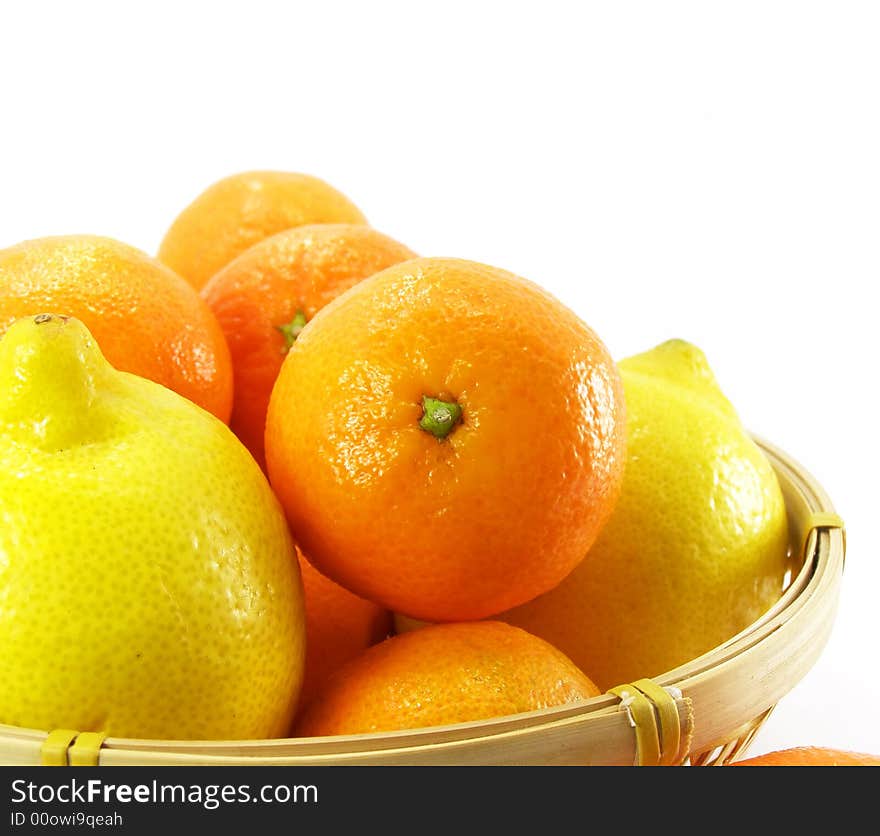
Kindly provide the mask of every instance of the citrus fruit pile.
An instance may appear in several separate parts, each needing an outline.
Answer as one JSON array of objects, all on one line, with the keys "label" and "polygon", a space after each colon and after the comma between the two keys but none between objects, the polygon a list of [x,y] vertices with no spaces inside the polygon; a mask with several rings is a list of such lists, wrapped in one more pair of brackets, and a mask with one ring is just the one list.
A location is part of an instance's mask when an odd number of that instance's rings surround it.
[{"label": "citrus fruit pile", "polygon": [[620,683],[658,675],[707,651],[748,626],[780,597],[790,560],[784,500],[773,470],[724,395],[699,347],[676,339],[616,361],[592,326],[533,281],[464,258],[423,256],[371,225],[351,200],[324,181],[303,174],[258,171],[232,175],[210,186],[172,220],[155,257],[122,242],[84,234],[24,241],[0,254],[0,723],[38,729],[71,728],[114,736],[169,739],[254,739],[381,732],[497,717],[589,699]]}]

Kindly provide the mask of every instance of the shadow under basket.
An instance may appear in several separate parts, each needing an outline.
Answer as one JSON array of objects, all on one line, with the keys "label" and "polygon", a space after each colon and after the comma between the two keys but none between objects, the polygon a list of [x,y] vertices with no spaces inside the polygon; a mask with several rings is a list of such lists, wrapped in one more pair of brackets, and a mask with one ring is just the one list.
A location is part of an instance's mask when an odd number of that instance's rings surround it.
[{"label": "shadow under basket", "polygon": [[764,616],[730,640],[690,662],[653,679],[624,684],[599,697],[566,706],[477,722],[385,734],[245,741],[184,741],[106,738],[100,734],[67,730],[42,731],[0,725],[0,765],[633,765],[725,765],[743,756],[757,731],[776,705],[812,667],[827,643],[836,614],[845,555],[845,530],[822,487],[796,462],[776,447],[756,439],[776,470],[784,495],[790,523],[792,548],[790,580],[779,600]]}]

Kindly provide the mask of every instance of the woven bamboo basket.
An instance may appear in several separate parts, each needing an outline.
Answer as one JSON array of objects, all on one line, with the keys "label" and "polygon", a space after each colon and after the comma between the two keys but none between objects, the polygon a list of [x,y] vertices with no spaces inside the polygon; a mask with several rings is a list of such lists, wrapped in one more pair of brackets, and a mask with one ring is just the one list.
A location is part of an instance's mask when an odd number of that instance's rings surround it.
[{"label": "woven bamboo basket", "polygon": [[394,733],[320,738],[241,741],[183,741],[107,738],[100,734],[67,730],[34,730],[0,725],[0,765],[431,765],[723,765],[742,757],[762,724],[780,700],[802,679],[823,651],[835,620],[845,555],[845,530],[823,488],[792,458],[761,439],[756,439],[776,470],[785,498],[792,535],[790,579],[777,603],[755,623],[713,650],[652,680],[624,684],[602,696],[571,705],[485,721]]}]

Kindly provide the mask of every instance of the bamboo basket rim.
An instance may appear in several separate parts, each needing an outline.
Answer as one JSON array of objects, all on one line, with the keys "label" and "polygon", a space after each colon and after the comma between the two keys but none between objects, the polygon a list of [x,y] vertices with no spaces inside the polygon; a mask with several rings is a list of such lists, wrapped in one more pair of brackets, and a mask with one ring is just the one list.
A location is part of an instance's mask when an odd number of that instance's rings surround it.
[{"label": "bamboo basket rim", "polygon": [[[665,716],[656,703],[647,716],[666,718],[651,731],[636,723],[625,698],[611,693],[563,706],[481,721],[395,732],[315,738],[210,741],[98,738],[88,761],[96,765],[370,765],[580,764],[627,765],[646,763],[643,743],[650,738],[679,740],[676,752],[662,752],[666,762],[721,763],[742,755],[757,730],[781,698],[808,672],[826,645],[835,618],[845,558],[845,532],[842,525],[813,523],[815,519],[834,519],[835,510],[823,487],[792,457],[764,439],[752,435],[773,466],[782,487],[792,531],[792,578],[780,598],[761,618],[714,649],[651,680],[668,694]],[[48,732],[0,724],[0,764],[39,765]],[[668,723],[679,724],[673,736]]]}]

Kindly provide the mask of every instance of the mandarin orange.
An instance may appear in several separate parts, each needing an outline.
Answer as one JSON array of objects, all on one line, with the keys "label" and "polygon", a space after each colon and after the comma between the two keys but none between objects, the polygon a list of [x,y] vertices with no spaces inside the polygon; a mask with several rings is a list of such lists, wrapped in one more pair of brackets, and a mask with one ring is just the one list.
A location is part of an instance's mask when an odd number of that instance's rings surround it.
[{"label": "mandarin orange", "polygon": [[270,394],[286,353],[302,328],[324,305],[362,279],[389,266],[415,257],[415,253],[391,238],[365,225],[341,224],[302,225],[274,235],[248,249],[216,274],[202,290],[202,295],[216,315],[230,347],[234,373],[234,400],[230,426],[265,469],[264,440],[265,422]]},{"label": "mandarin orange", "polygon": [[482,720],[552,707],[592,698],[600,693],[592,681],[555,647],[522,630],[497,621],[435,625],[416,632],[390,638],[368,649],[334,673],[295,722],[294,733],[299,736],[322,736],[382,732]]},{"label": "mandarin orange", "polygon": [[387,638],[394,631],[391,613],[377,604],[357,596],[322,575],[299,552],[299,562],[304,590],[306,621],[306,657],[304,678],[300,695],[300,706],[305,706],[333,672],[371,646]]},{"label": "mandarin orange", "polygon": [[656,677],[711,650],[754,623],[777,601],[784,591],[790,543],[784,495],[770,460],[756,443],[721,388],[702,350],[685,341],[672,340],[618,362],[626,399],[628,428],[625,473],[619,501],[588,556],[554,589],[494,618],[520,626],[560,648],[604,689],[645,677]]},{"label": "mandarin orange", "polygon": [[299,545],[318,570],[347,588],[394,611],[435,622],[485,618],[552,589],[583,559],[611,512],[619,494],[624,457],[624,401],[617,367],[597,334],[561,302],[531,282],[500,269],[460,259],[421,258],[388,268],[361,282],[318,312],[289,351],[271,394],[265,438],[268,476],[285,509]]},{"label": "mandarin orange", "polygon": [[170,388],[227,422],[232,409],[233,377],[230,355],[222,330],[207,304],[190,285],[168,267],[138,249],[113,239],[89,235],[66,235],[29,240],[0,251],[0,335],[20,317],[47,312],[72,316],[84,322],[110,363],[119,370],[134,373]]},{"label": "mandarin orange", "polygon": [[233,174],[211,184],[177,215],[160,243],[158,258],[199,289],[219,270],[247,248],[271,235],[289,228],[310,223],[367,223],[364,215],[347,197],[323,180],[307,174],[282,171],[248,171]]},{"label": "mandarin orange", "polygon": [[880,766],[880,755],[826,747],[814,746],[802,746],[779,750],[755,756],[728,764],[734,766]]}]

